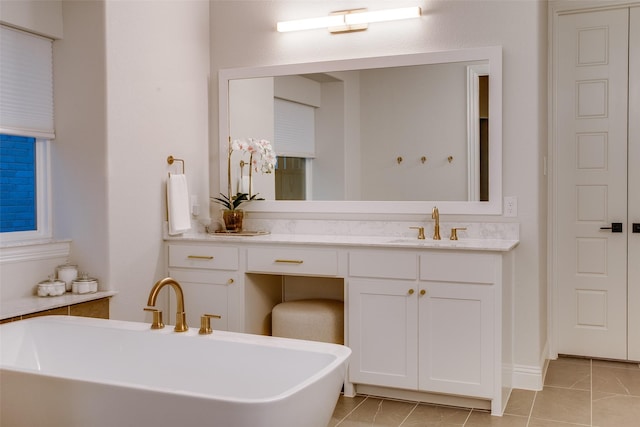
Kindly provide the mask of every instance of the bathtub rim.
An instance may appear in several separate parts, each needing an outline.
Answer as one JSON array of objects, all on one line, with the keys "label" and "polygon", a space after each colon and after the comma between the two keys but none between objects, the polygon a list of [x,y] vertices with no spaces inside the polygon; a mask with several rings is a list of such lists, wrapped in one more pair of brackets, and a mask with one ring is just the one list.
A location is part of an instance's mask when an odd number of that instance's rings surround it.
[{"label": "bathtub rim", "polygon": [[31,318],[0,325],[0,340],[2,340],[3,329],[9,329],[18,326],[9,326],[16,324],[28,325],[34,323],[51,323],[81,325],[98,328],[119,329],[136,332],[170,336],[176,339],[216,340],[237,343],[289,349],[327,354],[335,358],[320,370],[314,373],[297,384],[271,396],[259,398],[247,398],[180,390],[168,387],[155,387],[123,381],[116,381],[105,379],[84,378],[80,376],[48,373],[35,369],[6,364],[4,358],[0,357],[0,376],[4,370],[14,372],[75,381],[136,389],[137,390],[171,394],[202,399],[218,400],[240,404],[266,404],[281,401],[293,395],[327,376],[344,364],[344,380],[346,375],[351,349],[343,345],[303,340],[226,331],[216,331],[209,335],[199,335],[197,328],[190,328],[188,332],[176,333],[170,325],[160,330],[151,330],[148,323],[117,320],[67,316],[61,315],[53,315]]}]

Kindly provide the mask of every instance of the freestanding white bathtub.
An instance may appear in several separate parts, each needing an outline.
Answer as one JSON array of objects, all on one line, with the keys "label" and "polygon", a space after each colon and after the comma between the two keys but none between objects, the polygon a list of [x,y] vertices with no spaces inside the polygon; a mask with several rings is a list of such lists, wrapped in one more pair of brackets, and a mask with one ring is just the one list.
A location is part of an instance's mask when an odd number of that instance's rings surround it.
[{"label": "freestanding white bathtub", "polygon": [[205,426],[228,427],[326,427],[330,420],[345,377],[350,349],[339,345],[216,331],[211,335],[199,335],[196,327],[184,333],[174,333],[172,327],[150,331],[149,324],[62,316],[48,316],[0,325],[0,425],[8,427],[52,426],[57,427],[116,427]]}]

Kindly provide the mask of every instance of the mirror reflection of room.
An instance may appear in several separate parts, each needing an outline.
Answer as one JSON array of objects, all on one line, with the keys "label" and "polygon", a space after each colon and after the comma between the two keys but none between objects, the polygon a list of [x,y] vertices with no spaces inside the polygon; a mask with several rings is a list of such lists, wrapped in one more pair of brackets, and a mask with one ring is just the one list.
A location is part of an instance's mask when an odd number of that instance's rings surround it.
[{"label": "mirror reflection of room", "polygon": [[488,126],[488,67],[486,62],[474,61],[386,68],[232,80],[229,85],[230,129],[234,137],[249,134],[269,135],[279,158],[275,174],[253,177],[253,187],[260,196],[273,200],[375,200],[403,201],[420,200],[489,201]]}]

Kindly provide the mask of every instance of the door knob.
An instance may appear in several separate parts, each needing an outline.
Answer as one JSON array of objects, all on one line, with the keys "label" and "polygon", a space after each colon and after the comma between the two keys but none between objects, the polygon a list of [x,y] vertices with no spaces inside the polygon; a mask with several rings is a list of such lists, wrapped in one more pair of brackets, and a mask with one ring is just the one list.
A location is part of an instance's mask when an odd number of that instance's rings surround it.
[{"label": "door knob", "polygon": [[622,223],[617,222],[613,222],[610,227],[600,227],[600,230],[611,230],[612,233],[621,233],[623,232],[623,228]]}]

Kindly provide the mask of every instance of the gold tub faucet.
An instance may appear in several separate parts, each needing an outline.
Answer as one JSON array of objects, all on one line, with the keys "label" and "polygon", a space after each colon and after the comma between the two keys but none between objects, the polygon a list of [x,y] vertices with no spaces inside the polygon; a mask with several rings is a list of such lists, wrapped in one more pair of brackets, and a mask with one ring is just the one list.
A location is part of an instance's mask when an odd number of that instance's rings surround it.
[{"label": "gold tub faucet", "polygon": [[435,221],[434,227],[434,231],[433,240],[441,240],[440,231],[439,215],[439,211],[437,207],[434,206],[434,207],[432,211],[432,217]]},{"label": "gold tub faucet", "polygon": [[151,307],[155,306],[157,297],[161,289],[165,286],[170,285],[174,290],[176,295],[177,305],[176,321],[174,330],[177,332],[184,332],[189,330],[188,326],[186,322],[186,316],[184,306],[184,298],[183,291],[180,284],[174,279],[169,277],[157,281],[150,292],[147,305]]}]

